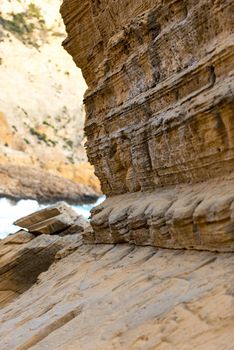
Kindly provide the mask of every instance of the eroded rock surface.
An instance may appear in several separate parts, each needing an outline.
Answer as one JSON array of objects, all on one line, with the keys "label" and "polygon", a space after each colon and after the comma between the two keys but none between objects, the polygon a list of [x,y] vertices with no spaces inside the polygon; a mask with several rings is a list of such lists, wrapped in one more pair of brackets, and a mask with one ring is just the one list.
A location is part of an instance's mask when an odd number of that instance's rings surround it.
[{"label": "eroded rock surface", "polygon": [[49,173],[33,166],[17,166],[9,164],[3,165],[0,164],[0,196],[4,196],[15,199],[34,199],[40,202],[52,202],[60,200],[65,200],[71,203],[91,203],[95,202],[100,194],[89,186],[77,183],[57,175]]},{"label": "eroded rock surface", "polygon": [[[6,241],[0,247],[0,254],[7,250],[1,259],[11,259],[11,267],[1,280],[0,289],[18,288],[23,276],[32,276],[32,265],[34,261],[34,270],[39,273],[39,267],[46,257],[54,262],[49,269],[38,276],[35,284],[7,306],[0,308],[0,350],[42,350],[46,349],[67,350],[121,350],[149,350],[153,349],[164,350],[218,350],[222,349],[229,350],[233,348],[234,335],[233,302],[233,271],[234,259],[233,254],[160,249],[153,247],[138,247],[127,244],[117,245],[83,245],[80,235],[73,235],[62,238],[57,236],[40,236],[32,240],[26,235],[24,244],[17,244],[15,236],[14,244]],[[14,250],[18,259],[11,257]],[[60,245],[60,250],[54,256]]]},{"label": "eroded rock surface", "polygon": [[97,242],[104,241],[107,243],[119,243],[128,242],[140,245],[150,245],[162,247],[179,249],[183,248],[192,249],[220,251],[234,251],[234,184],[233,177],[221,181],[217,179],[203,183],[179,186],[156,190],[149,193],[141,192],[110,197],[103,203],[92,210],[93,217],[92,221],[93,231],[93,236],[88,238],[84,235],[84,239],[88,242]]},{"label": "eroded rock surface", "polygon": [[140,244],[151,244],[163,247],[191,247],[202,249],[232,250],[234,229],[233,214],[234,125],[233,102],[233,39],[231,17],[233,0],[196,0],[140,1],[126,0],[120,1],[90,0],[78,1],[64,0],[61,11],[65,22],[68,35],[64,45],[82,71],[88,86],[85,98],[87,147],[88,156],[101,182],[103,192],[108,196],[125,195],[119,200],[109,200],[93,213],[92,223],[98,242],[133,241]]},{"label": "eroded rock surface", "polygon": [[19,231],[18,233],[9,236],[5,239],[0,241],[0,307],[10,303],[14,299],[31,287],[37,280],[37,278],[41,272],[48,270],[49,266],[54,262],[56,253],[65,247],[81,239],[80,235],[70,235],[63,237],[56,235],[41,235],[36,237],[31,233],[24,231]]}]

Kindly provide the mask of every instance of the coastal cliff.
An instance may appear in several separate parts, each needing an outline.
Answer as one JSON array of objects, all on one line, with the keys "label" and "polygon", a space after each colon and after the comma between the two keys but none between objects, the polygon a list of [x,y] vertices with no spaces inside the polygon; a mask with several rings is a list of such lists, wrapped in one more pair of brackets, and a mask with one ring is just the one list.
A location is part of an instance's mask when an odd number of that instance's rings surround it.
[{"label": "coastal cliff", "polygon": [[[65,29],[59,13],[60,0],[47,1],[29,0],[20,0],[16,1],[2,0],[0,6],[0,74],[1,78],[0,101],[0,195],[12,197],[17,199],[26,198],[37,199],[41,201],[54,201],[58,198],[78,200],[77,194],[100,193],[100,185],[93,173],[93,167],[88,163],[84,147],[84,136],[83,129],[84,119],[83,96],[86,86],[80,70],[75,65],[72,60],[61,46],[61,42],[65,36]],[[93,188],[88,190],[80,185],[87,185]],[[72,197],[72,192],[77,193]],[[70,187],[70,191],[64,190]]]},{"label": "coastal cliff", "polygon": [[[91,225],[85,224],[81,231],[75,230],[53,207],[20,220],[23,230],[0,241],[0,350],[7,350],[211,350],[232,350],[234,341],[233,293],[234,239],[234,128],[232,78],[233,53],[230,16],[233,1],[215,0],[64,0],[61,10],[68,33],[64,45],[82,71],[88,86],[85,97],[86,113],[85,127],[88,157],[100,181],[106,200],[92,211]],[[53,224],[58,220],[66,226],[61,236],[61,227]]]},{"label": "coastal cliff", "polygon": [[77,66],[81,68],[88,87],[85,97],[86,115],[85,130],[87,138],[87,151],[90,162],[94,165],[96,174],[100,180],[103,192],[109,198],[93,212],[91,223],[96,236],[94,241],[105,243],[128,242],[170,248],[189,248],[228,251],[234,250],[234,171],[233,58],[233,38],[230,14],[233,7],[233,1],[190,0],[152,1],[76,1],[64,0],[61,10],[68,34],[63,46],[72,56]]}]

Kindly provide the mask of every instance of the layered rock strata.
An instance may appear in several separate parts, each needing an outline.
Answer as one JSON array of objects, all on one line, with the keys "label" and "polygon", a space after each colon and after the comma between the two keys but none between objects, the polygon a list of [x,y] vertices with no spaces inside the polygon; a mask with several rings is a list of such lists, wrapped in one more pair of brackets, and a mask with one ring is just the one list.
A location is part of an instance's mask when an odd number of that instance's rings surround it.
[{"label": "layered rock strata", "polygon": [[28,289],[36,282],[39,274],[47,270],[51,264],[55,261],[55,255],[59,252],[59,259],[72,252],[82,240],[82,233],[90,226],[86,221],[83,216],[79,215],[65,203],[62,202],[36,212],[17,220],[14,224],[22,228],[19,232],[8,237],[0,242],[0,307],[9,303]]},{"label": "layered rock strata", "polygon": [[[231,288],[233,284],[233,254],[160,249],[153,247],[134,247],[127,244],[117,245],[83,245],[80,234],[64,237],[43,235],[33,239],[27,234],[20,237],[16,235],[0,242],[0,287],[2,303],[0,309],[0,350],[42,350],[46,349],[67,350],[83,349],[88,350],[148,350],[152,349],[165,350],[218,350],[222,349],[229,350],[233,348],[234,323],[233,318],[233,294]],[[10,290],[17,292],[16,299],[7,306],[3,295],[10,297]],[[32,286],[28,289],[30,282]]]},{"label": "layered rock strata", "polygon": [[52,235],[56,234],[63,235],[75,233],[77,234],[83,232],[85,228],[89,225],[86,221],[82,215],[78,215],[73,209],[66,205],[66,203],[61,202],[47,208],[38,211],[22,218],[21,218],[14,222],[14,225],[18,226],[25,229],[30,233],[37,235],[46,234]]},{"label": "layered rock strata", "polygon": [[234,183],[233,178],[220,183],[218,178],[217,180],[191,185],[171,187],[163,189],[159,189],[149,193],[141,192],[110,197],[103,203],[92,210],[93,217],[92,224],[94,231],[93,236],[85,242],[98,242],[103,241],[111,243],[119,243],[128,242],[139,245],[150,245],[162,247],[179,249],[181,248],[220,251],[234,251],[234,242],[233,238],[234,230]]},{"label": "layered rock strata", "polygon": [[47,203],[64,200],[70,203],[80,204],[87,203],[93,203],[99,198],[100,194],[87,185],[76,183],[70,180],[54,174],[46,172],[39,168],[31,166],[5,165],[0,165],[0,196],[12,198],[18,200],[23,198],[37,200],[38,202]]},{"label": "layered rock strata", "polygon": [[118,1],[64,0],[61,10],[68,34],[64,46],[82,70],[88,86],[85,98],[87,147],[88,156],[101,182],[103,192],[110,198],[93,212],[92,221],[96,242],[131,242],[165,247],[225,250],[233,250],[234,219],[233,215],[234,197],[234,144],[233,83],[233,39],[231,17],[233,0],[176,0]]},{"label": "layered rock strata", "polygon": [[77,235],[69,235],[61,238],[59,235],[41,235],[37,237],[31,233],[24,231],[19,231],[18,233],[9,236],[0,242],[0,309],[1,309],[27,290],[36,282],[38,277],[42,272],[47,271],[49,267],[55,260],[56,253],[60,251],[64,248],[68,248],[70,244],[74,245],[77,240]]}]

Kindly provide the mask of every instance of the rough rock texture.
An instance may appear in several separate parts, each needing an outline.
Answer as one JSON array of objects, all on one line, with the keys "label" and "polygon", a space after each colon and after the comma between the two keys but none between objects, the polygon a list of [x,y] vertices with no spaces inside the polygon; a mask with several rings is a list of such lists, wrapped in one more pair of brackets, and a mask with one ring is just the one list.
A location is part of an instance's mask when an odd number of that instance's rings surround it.
[{"label": "rough rock texture", "polygon": [[[232,251],[234,227],[233,125],[231,79],[231,24],[229,18],[232,0],[137,0],[64,0],[62,11],[69,36],[64,44],[82,70],[89,87],[86,97],[87,120],[86,125],[88,155],[94,165],[108,199],[93,211],[92,226],[85,229],[83,236],[88,243],[106,242],[110,244],[85,244],[80,234],[63,237],[43,235],[35,238],[23,236],[21,244],[10,247],[11,243],[3,240],[0,246],[0,253],[7,270],[14,272],[23,257],[48,239],[47,250],[54,246],[50,240],[56,241],[61,247],[52,257],[46,271],[40,274],[32,274],[34,284],[15,300],[6,299],[10,290],[19,291],[25,286],[25,274],[12,286],[12,274],[7,272],[0,285],[5,301],[0,313],[0,350],[42,350],[46,349],[69,350],[232,350],[234,341],[233,276],[234,258]],[[217,250],[222,252],[162,249],[153,246]],[[30,264],[26,261],[18,270],[31,265],[33,261],[31,254]]]},{"label": "rough rock texture", "polygon": [[[157,249],[153,247],[137,247],[126,244],[120,245],[83,245],[80,235],[66,236],[67,245],[57,236],[41,236],[27,242],[27,237],[17,244],[15,236],[14,241],[3,241],[0,246],[1,263],[4,258],[6,271],[0,278],[1,295],[7,295],[1,290],[12,289],[19,292],[25,287],[25,277],[33,277],[35,282],[36,276],[46,267],[42,264],[47,257],[47,265],[54,262],[47,271],[39,275],[33,286],[8,305],[0,308],[0,350],[42,350],[46,349],[67,350],[153,350],[232,350],[234,341],[233,278],[234,256],[229,253],[220,253]],[[54,260],[54,255],[60,244],[60,249],[57,253]],[[3,256],[4,250],[9,250]]]},{"label": "rough rock texture", "polygon": [[92,210],[93,217],[92,224],[94,231],[93,239],[88,239],[89,242],[102,242],[117,243],[128,242],[140,245],[150,245],[169,248],[180,248],[222,251],[234,251],[234,180],[226,178],[222,183],[219,179],[197,184],[172,187],[163,189],[159,189],[149,193],[141,192],[134,194],[120,195],[111,197],[97,207]]},{"label": "rough rock texture", "polygon": [[53,236],[43,235],[36,237],[31,233],[24,231],[19,231],[18,233],[9,236],[0,242],[0,307],[2,307],[27,290],[36,282],[37,278],[41,272],[46,271],[55,259],[56,253],[62,249],[77,241],[77,235],[73,236],[73,235],[62,237],[55,235]]},{"label": "rough rock texture", "polygon": [[233,40],[231,15],[233,8],[233,0],[148,0],[144,1],[122,0],[75,1],[64,0],[61,10],[68,34],[64,46],[81,69],[88,85],[85,101],[87,116],[85,126],[88,156],[101,182],[103,192],[108,196],[125,195],[119,199],[108,201],[93,213],[92,223],[98,242],[113,242],[128,241],[165,247],[229,250],[233,249],[234,220],[233,216],[234,190],[234,133],[233,94]]},{"label": "rough rock texture", "polygon": [[29,233],[33,233],[34,235],[47,234],[56,234],[63,235],[75,233],[79,233],[83,232],[85,228],[89,225],[86,221],[82,215],[78,215],[73,209],[66,205],[67,204],[62,202],[44,209],[43,209],[19,219],[13,223],[15,225],[28,230]]}]

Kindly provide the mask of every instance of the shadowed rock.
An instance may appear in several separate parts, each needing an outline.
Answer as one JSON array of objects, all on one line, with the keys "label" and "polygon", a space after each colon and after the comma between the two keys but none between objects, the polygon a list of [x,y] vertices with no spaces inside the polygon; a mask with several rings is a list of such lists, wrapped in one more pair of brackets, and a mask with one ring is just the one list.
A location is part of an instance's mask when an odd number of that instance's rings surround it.
[{"label": "shadowed rock", "polygon": [[41,235],[37,237],[31,233],[24,231],[19,231],[18,233],[9,236],[0,242],[0,307],[7,304],[30,288],[37,280],[38,275],[47,270],[54,261],[57,252],[75,242],[79,241],[81,238],[80,234],[65,236],[67,237],[61,237],[57,235]]}]

